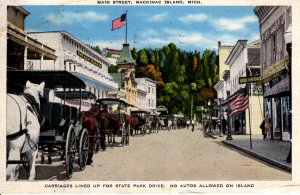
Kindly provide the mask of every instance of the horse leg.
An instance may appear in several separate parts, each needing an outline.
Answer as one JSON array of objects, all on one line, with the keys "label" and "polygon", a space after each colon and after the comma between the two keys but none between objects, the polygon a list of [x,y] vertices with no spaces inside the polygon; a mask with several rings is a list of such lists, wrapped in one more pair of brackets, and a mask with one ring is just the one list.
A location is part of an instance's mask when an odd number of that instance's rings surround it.
[{"label": "horse leg", "polygon": [[32,150],[25,152],[25,156],[26,155],[28,159],[29,173],[29,178],[27,179],[31,180],[35,180],[36,172],[35,168],[36,164],[35,160],[38,153],[38,150]]},{"label": "horse leg", "polygon": [[105,137],[105,130],[100,130],[100,140],[101,148],[104,152],[106,150]]},{"label": "horse leg", "polygon": [[92,164],[93,160],[92,160],[95,147],[95,137],[91,137],[89,140],[90,144],[89,145],[89,149],[87,163],[88,165]]},{"label": "horse leg", "polygon": [[[6,173],[6,179],[10,181],[17,181],[18,179],[19,174],[19,170],[20,164],[7,164]],[[15,148],[11,148],[8,152],[8,156],[7,160],[20,160],[20,152],[19,150]]]}]

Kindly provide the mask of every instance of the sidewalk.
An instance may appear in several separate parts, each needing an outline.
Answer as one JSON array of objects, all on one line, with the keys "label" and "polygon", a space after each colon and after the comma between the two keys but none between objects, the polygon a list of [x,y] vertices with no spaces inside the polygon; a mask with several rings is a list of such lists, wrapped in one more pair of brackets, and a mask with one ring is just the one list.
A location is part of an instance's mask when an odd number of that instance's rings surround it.
[{"label": "sidewalk", "polygon": [[[233,140],[226,140],[227,135],[220,136],[219,130],[210,132],[212,133],[203,131],[208,135],[214,139],[218,139],[223,143],[227,145],[235,148],[246,153],[275,166],[276,166],[289,172],[291,172],[292,168],[292,164],[285,161],[289,153],[290,147],[290,142],[285,141],[271,140],[263,140],[261,135],[252,135],[252,150],[250,147],[250,135],[232,135]],[[202,128],[199,130],[204,130]]]}]

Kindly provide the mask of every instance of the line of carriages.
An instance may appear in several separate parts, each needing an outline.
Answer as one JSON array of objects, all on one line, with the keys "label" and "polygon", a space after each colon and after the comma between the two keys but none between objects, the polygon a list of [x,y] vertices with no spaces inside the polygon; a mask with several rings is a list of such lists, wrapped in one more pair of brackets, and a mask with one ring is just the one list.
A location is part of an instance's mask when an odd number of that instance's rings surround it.
[{"label": "line of carriages", "polygon": [[[47,161],[48,165],[52,163],[52,157],[59,156],[60,160],[65,162],[65,170],[67,178],[71,178],[77,163],[81,171],[85,170],[86,165],[92,163],[93,156],[95,152],[106,149],[106,144],[111,144],[111,146],[122,145],[120,146],[129,145],[129,136],[132,135],[142,134],[154,132],[155,126],[150,124],[154,121],[154,116],[150,116],[150,113],[145,111],[134,111],[127,115],[126,108],[131,105],[122,100],[110,98],[97,99],[88,111],[81,111],[82,99],[86,98],[90,99],[96,97],[90,92],[82,91],[85,87],[85,83],[78,78],[66,71],[8,71],[8,78],[7,82],[8,88],[8,92],[12,92],[22,91],[23,85],[27,80],[37,83],[45,81],[45,89],[54,91],[54,96],[59,98],[61,102],[52,102],[45,98],[42,99],[40,107],[40,113],[43,118],[40,130],[40,134],[38,144],[38,148],[41,154],[41,163],[45,163],[45,156],[48,156]],[[17,161],[9,161],[7,158],[7,164],[22,164],[26,170],[29,166],[26,156],[21,153],[21,160]],[[79,108],[66,104],[69,100],[79,102]],[[117,137],[120,142],[115,142]],[[66,90],[68,88],[73,90]]]}]

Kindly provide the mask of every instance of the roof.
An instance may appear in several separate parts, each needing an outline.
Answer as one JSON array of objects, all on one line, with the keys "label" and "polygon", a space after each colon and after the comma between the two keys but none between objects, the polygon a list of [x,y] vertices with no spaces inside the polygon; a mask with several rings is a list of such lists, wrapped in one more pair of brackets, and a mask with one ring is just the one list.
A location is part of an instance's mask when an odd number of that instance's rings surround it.
[{"label": "roof", "polygon": [[127,102],[124,101],[120,99],[112,98],[100,98],[102,99],[97,99],[96,102],[97,103],[101,105],[112,105],[119,104],[128,105]]},{"label": "roof", "polygon": [[62,99],[66,98],[67,99],[94,99],[97,97],[94,94],[88,91],[81,91],[83,92],[77,91],[66,91],[66,93],[63,91],[57,91],[56,93],[55,91],[55,96],[56,96]]},{"label": "roof", "polygon": [[114,82],[118,83],[118,87],[121,88],[122,84],[122,79],[124,82],[125,77],[125,73],[110,73],[111,77],[113,78]]},{"label": "roof", "polygon": [[103,50],[114,52],[122,52],[122,50],[113,49],[109,48],[104,48]]},{"label": "roof", "polygon": [[123,46],[121,56],[117,61],[117,64],[125,64],[123,63],[128,64],[133,63],[135,66],[135,61],[132,57],[129,45],[129,43],[124,43]]}]

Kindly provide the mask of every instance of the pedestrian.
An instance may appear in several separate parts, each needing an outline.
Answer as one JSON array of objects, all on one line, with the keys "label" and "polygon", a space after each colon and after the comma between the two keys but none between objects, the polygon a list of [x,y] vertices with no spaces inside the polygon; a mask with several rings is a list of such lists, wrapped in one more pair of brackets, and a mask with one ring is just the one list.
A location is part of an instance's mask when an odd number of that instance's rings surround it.
[{"label": "pedestrian", "polygon": [[235,130],[236,135],[239,131],[240,127],[240,121],[237,119],[236,118],[234,122]]},{"label": "pedestrian", "polygon": [[187,123],[187,129],[189,129],[190,121],[191,120],[187,120],[186,125]]},{"label": "pedestrian", "polygon": [[192,133],[194,130],[194,120],[192,118],[191,122],[192,128]]},{"label": "pedestrian", "polygon": [[266,116],[264,120],[264,124],[265,123],[264,125],[266,134],[266,140],[271,140],[271,126],[272,128],[271,120]]},{"label": "pedestrian", "polygon": [[265,120],[263,120],[260,126],[261,132],[262,130],[263,140],[267,139],[266,138],[266,134],[265,127]]},{"label": "pedestrian", "polygon": [[217,121],[215,120],[212,121],[213,125],[214,131],[216,130]]},{"label": "pedestrian", "polygon": [[222,129],[224,135],[225,134],[227,126],[227,120],[223,117],[221,121],[222,125]]}]

